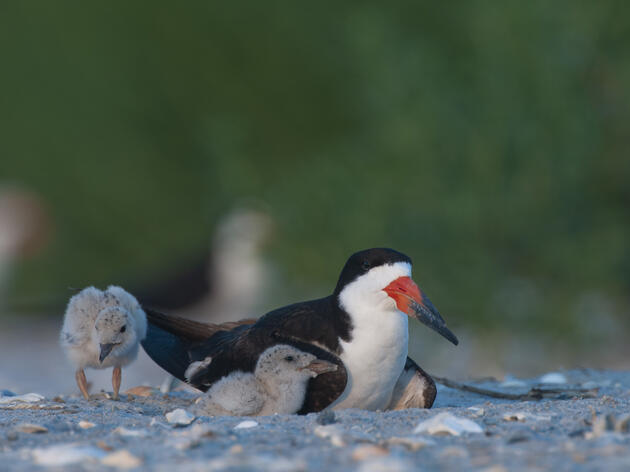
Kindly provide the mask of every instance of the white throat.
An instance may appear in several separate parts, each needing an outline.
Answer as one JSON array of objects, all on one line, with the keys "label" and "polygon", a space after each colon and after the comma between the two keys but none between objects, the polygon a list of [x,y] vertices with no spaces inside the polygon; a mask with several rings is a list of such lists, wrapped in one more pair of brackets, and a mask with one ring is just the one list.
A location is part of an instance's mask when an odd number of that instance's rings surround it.
[{"label": "white throat", "polygon": [[306,392],[306,388],[308,379],[304,379],[297,375],[296,378],[290,381],[286,381],[275,383],[259,380],[267,394],[265,403],[259,415],[263,416],[278,413],[293,413],[298,411],[303,403]]},{"label": "white throat", "polygon": [[348,371],[348,383],[344,392],[334,404],[332,408],[359,408],[373,410],[385,408],[390,401],[393,389],[404,367],[408,351],[408,316],[397,309],[396,302],[382,290],[398,277],[411,277],[411,264],[404,262],[397,263],[375,267],[346,286],[339,295],[340,307],[347,312],[351,319],[352,329],[350,342],[341,342],[342,352],[340,357]]}]

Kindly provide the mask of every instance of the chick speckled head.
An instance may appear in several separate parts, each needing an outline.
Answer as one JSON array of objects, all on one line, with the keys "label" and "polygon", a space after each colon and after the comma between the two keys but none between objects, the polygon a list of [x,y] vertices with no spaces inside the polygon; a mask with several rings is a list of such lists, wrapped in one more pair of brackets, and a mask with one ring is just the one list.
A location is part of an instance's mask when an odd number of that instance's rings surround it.
[{"label": "chick speckled head", "polygon": [[137,347],[137,337],[133,318],[124,308],[117,306],[111,306],[100,311],[96,319],[94,327],[93,338],[100,346],[100,362],[102,363],[109,356],[114,356],[127,353],[132,348]]},{"label": "chick speckled head", "polygon": [[289,345],[276,345],[264,351],[261,355],[256,365],[255,374],[258,377],[273,377],[276,381],[283,380],[292,380],[298,377],[310,377],[315,376],[312,372],[305,368],[317,359],[313,354],[303,352]]}]

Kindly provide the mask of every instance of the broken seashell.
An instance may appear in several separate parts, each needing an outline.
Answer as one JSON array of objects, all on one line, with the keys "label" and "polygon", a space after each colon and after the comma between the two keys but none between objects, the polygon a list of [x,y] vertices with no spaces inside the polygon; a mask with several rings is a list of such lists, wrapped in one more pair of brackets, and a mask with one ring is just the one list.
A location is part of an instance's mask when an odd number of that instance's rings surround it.
[{"label": "broken seashell", "polygon": [[43,433],[49,432],[46,427],[40,425],[27,423],[21,423],[16,426],[15,430],[19,432],[32,434]]},{"label": "broken seashell", "polygon": [[251,420],[245,420],[247,421],[243,421],[236,425],[233,429],[247,429],[252,428],[258,426],[258,422]]},{"label": "broken seashell", "polygon": [[34,393],[28,393],[22,395],[4,396],[0,396],[0,404],[21,402],[32,403],[38,402],[43,400],[46,398],[40,394]]},{"label": "broken seashell", "polygon": [[142,461],[137,457],[132,454],[127,450],[123,449],[109,454],[101,459],[101,463],[107,466],[114,467],[122,469],[128,469],[138,467],[142,464]]},{"label": "broken seashell", "polygon": [[458,436],[464,433],[482,433],[483,429],[478,424],[471,420],[466,418],[456,416],[450,413],[444,412],[433,417],[418,424],[413,433],[428,433],[433,435],[442,434],[448,434]]},{"label": "broken seashell", "polygon": [[170,412],[165,415],[168,422],[177,426],[187,426],[195,420],[195,416],[183,409],[179,408]]},{"label": "broken seashell", "polygon": [[88,462],[93,462],[105,456],[105,453],[99,449],[89,446],[72,443],[57,445],[45,448],[39,448],[31,451],[35,463],[39,465],[60,467],[79,463],[84,464]]}]

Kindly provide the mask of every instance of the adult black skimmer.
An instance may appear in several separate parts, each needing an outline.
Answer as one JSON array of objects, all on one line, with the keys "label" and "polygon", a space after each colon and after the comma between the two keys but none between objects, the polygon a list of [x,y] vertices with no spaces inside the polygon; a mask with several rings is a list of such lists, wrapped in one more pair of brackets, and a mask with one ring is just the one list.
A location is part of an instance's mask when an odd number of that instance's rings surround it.
[{"label": "adult black skimmer", "polygon": [[413,317],[436,331],[454,344],[459,341],[448,328],[437,310],[411,278],[411,258],[392,249],[376,248],[355,253],[346,261],[333,294],[320,299],[298,303],[271,311],[259,319],[213,325],[168,316],[147,310],[149,329],[142,346],[153,360],[177,378],[186,381],[186,371],[192,363],[208,362],[190,380],[191,385],[205,391],[217,381],[234,371],[253,372],[260,353],[275,344],[290,344],[341,366],[337,371],[323,374],[310,380],[306,397],[300,413],[318,411],[326,407],[376,409],[416,407],[431,407],[436,393],[434,381],[408,357],[408,317]]}]

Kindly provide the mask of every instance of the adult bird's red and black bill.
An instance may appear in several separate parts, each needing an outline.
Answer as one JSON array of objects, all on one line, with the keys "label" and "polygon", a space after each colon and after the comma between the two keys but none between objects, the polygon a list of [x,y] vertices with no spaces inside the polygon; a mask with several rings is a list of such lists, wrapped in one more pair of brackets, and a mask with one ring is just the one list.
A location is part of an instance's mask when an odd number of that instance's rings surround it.
[{"label": "adult bird's red and black bill", "polygon": [[271,311],[257,320],[246,320],[221,324],[207,324],[161,314],[147,308],[148,332],[142,344],[149,356],[169,373],[199,389],[205,391],[216,381],[236,370],[253,373],[258,357],[265,349],[276,344],[290,344],[340,366],[336,371],[325,373],[310,380],[306,396],[300,413],[319,411],[325,408],[399,409],[414,407],[431,408],[436,394],[435,382],[408,355],[408,318],[414,318],[436,331],[454,344],[458,344],[457,338],[449,329],[436,308],[411,278],[412,263],[409,257],[392,249],[376,248],[355,253],[347,261],[332,294],[320,299],[297,303]]}]

